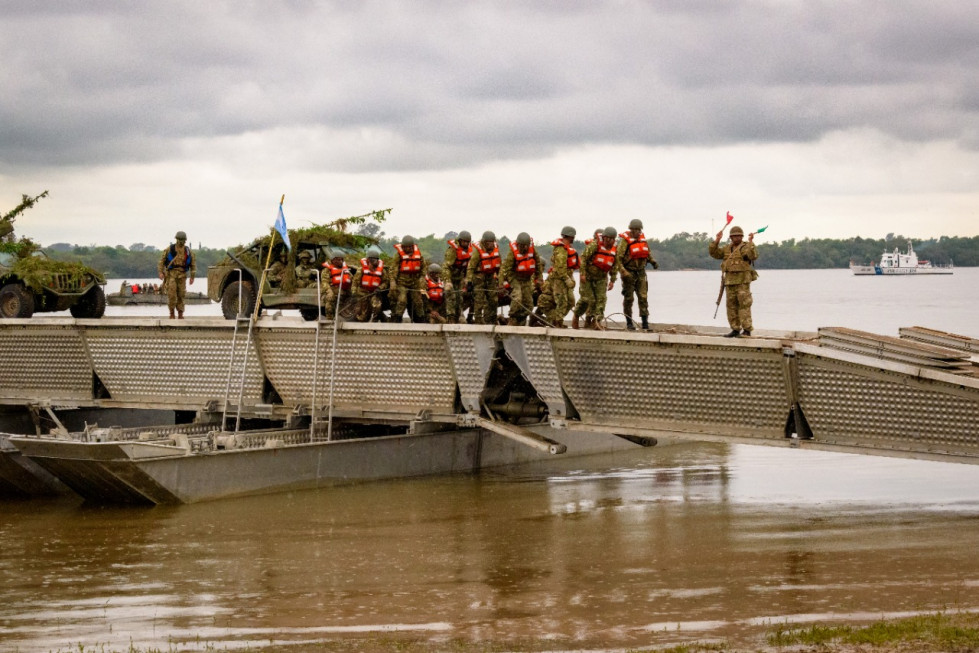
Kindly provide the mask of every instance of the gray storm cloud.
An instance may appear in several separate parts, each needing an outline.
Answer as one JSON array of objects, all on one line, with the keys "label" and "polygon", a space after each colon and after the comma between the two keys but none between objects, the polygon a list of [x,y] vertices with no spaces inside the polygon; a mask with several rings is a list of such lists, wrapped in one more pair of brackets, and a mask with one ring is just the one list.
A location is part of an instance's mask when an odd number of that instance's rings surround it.
[{"label": "gray storm cloud", "polygon": [[871,128],[907,141],[956,140],[966,147],[979,146],[979,99],[973,79],[979,63],[979,5],[969,3],[857,2],[787,2],[317,3],[213,2],[69,3],[0,2],[0,164],[63,166],[157,161],[178,158],[186,144],[282,130],[323,135],[308,141],[310,158],[335,171],[472,166],[491,160],[542,156],[559,148],[587,144],[693,145],[811,141],[838,130]]}]

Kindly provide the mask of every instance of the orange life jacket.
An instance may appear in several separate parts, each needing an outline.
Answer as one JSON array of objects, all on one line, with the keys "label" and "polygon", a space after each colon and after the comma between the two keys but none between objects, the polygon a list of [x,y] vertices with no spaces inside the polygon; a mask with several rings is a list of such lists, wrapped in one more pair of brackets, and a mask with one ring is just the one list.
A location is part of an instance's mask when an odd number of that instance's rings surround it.
[{"label": "orange life jacket", "polygon": [[610,247],[606,248],[602,242],[598,242],[597,250],[588,263],[604,272],[609,272],[613,267],[615,263],[616,253],[616,249],[614,245]]},{"label": "orange life jacket", "polygon": [[564,247],[567,252],[567,270],[577,270],[580,266],[579,258],[576,250],[572,247],[566,244],[562,237],[550,243],[552,246],[557,247],[559,246]]},{"label": "orange life jacket", "polygon": [[395,244],[394,247],[400,257],[400,264],[399,269],[400,273],[415,274],[421,272],[423,263],[422,256],[420,249],[416,246],[411,254],[406,253],[400,244]]},{"label": "orange life jacket", "polygon": [[435,281],[428,276],[426,276],[428,299],[435,304],[442,304],[444,300],[444,284],[441,280]]},{"label": "orange life jacket", "polygon": [[378,264],[376,268],[372,268],[367,257],[360,260],[361,266],[362,276],[360,284],[360,288],[365,291],[372,292],[376,290],[381,284],[383,277],[383,261],[379,259]]},{"label": "orange life jacket", "polygon": [[534,275],[536,271],[536,257],[532,240],[526,254],[521,255],[516,244],[512,242],[509,245],[515,259],[515,266],[514,270],[517,275],[523,277],[529,277]]},{"label": "orange life jacket", "polygon": [[498,273],[501,267],[501,258],[498,247],[496,244],[491,252],[484,251],[481,244],[474,245],[480,257],[479,272],[486,274],[494,274]]},{"label": "orange life jacket", "polygon": [[335,287],[342,286],[342,290],[348,290],[351,288],[352,276],[350,268],[345,266],[335,267],[330,263],[326,263],[325,266],[328,270],[330,275],[330,285]]},{"label": "orange life jacket", "polygon": [[447,242],[455,251],[456,255],[456,259],[452,267],[459,271],[465,271],[468,267],[470,259],[473,253],[473,245],[471,242],[467,249],[465,249],[458,245],[455,240],[448,240]]},{"label": "orange life jacket", "polygon": [[640,233],[639,237],[635,239],[631,236],[631,232],[627,231],[620,234],[620,237],[624,239],[628,244],[628,258],[635,260],[648,260],[650,252],[648,244],[643,233]]}]

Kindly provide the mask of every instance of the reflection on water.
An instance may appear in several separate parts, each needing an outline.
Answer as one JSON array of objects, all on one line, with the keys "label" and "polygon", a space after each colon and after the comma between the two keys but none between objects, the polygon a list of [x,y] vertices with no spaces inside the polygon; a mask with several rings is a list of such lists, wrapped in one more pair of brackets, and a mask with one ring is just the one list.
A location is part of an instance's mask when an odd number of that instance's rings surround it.
[{"label": "reflection on water", "polygon": [[171,508],[97,509],[70,503],[6,503],[0,521],[4,553],[0,562],[0,649],[51,650],[76,642],[167,646],[169,641],[210,641],[222,647],[351,638],[494,641],[516,645],[544,637],[555,647],[660,646],[694,639],[738,637],[774,622],[957,608],[979,608],[979,562],[974,554],[979,532],[979,467],[787,449],[698,443],[667,446],[615,455],[556,461],[478,475],[381,483]]}]

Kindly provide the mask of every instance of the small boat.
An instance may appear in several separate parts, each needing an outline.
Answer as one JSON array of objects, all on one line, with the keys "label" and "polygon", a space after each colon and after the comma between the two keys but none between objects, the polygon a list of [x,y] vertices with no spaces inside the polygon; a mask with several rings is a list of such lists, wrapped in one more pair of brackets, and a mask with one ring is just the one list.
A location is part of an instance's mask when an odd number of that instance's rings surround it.
[{"label": "small boat", "polygon": [[884,252],[879,263],[867,266],[851,264],[850,268],[853,274],[858,276],[887,275],[953,274],[953,266],[950,262],[947,266],[934,265],[926,260],[919,260],[909,241],[907,253],[900,253],[896,247],[893,252]]},{"label": "small boat", "polygon": [[[119,292],[107,294],[106,298],[107,304],[116,306],[135,305],[166,305],[168,300],[165,292],[143,291],[135,292],[129,287],[124,290]],[[196,292],[186,292],[184,300],[185,304],[209,304],[210,300],[206,293]]]}]

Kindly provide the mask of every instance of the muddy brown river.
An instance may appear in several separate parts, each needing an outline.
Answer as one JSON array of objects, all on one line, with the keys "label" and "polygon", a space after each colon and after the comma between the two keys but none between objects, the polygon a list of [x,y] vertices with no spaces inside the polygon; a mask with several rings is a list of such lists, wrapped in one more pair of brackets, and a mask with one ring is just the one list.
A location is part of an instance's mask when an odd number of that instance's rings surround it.
[{"label": "muddy brown river", "polygon": [[119,649],[187,644],[187,650],[366,639],[380,645],[402,639],[430,644],[489,641],[513,648],[599,649],[670,645],[693,640],[746,640],[773,624],[857,620],[949,609],[979,609],[979,467],[781,448],[697,443],[669,445],[608,456],[561,460],[493,473],[379,483],[185,506],[131,509],[90,507],[74,501],[3,503],[0,517],[0,650],[45,651],[100,644]]}]

